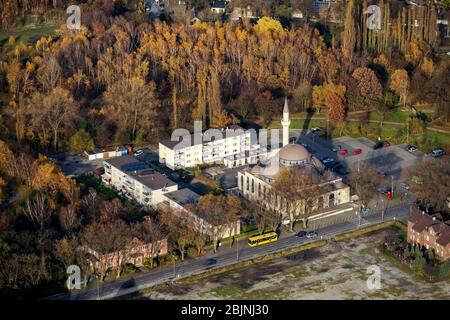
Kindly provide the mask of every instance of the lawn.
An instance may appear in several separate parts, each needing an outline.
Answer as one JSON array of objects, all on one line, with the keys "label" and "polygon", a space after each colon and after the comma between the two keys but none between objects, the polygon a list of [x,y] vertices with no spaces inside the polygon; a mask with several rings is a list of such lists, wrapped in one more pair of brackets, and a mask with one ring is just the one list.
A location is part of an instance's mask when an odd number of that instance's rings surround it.
[{"label": "lawn", "polygon": [[107,200],[111,200],[114,198],[118,197],[118,195],[116,191],[112,189],[105,186],[98,177],[91,175],[82,175],[76,179],[77,183],[80,188],[81,193],[84,194],[88,192],[89,188],[91,188],[95,189],[100,196],[104,199]]},{"label": "lawn", "polygon": [[[384,123],[381,127],[379,123],[366,123],[361,125],[361,122],[351,121],[347,121],[343,128],[339,128],[331,129],[331,134],[333,138],[344,136],[349,136],[354,138],[361,137],[366,137],[372,140],[376,140],[379,136],[395,144],[400,144],[407,143],[406,126],[389,124]],[[433,149],[437,147],[450,148],[450,134],[427,130],[423,133],[419,134],[410,134],[409,139],[409,143],[417,146],[421,151],[429,153]],[[407,119],[409,112],[397,111],[391,115],[385,117],[386,121],[402,122],[402,120]],[[307,125],[308,130],[314,127],[319,127],[326,128],[327,124],[325,120],[317,119],[313,117]],[[291,119],[291,129],[300,129],[305,127],[305,119]],[[277,129],[281,128],[281,124],[279,120],[275,120],[269,125],[269,129]],[[370,119],[375,120],[381,119],[381,115],[376,113],[372,113]]]},{"label": "lawn", "polygon": [[13,36],[17,42],[21,41],[25,43],[32,43],[36,41],[42,37],[55,36],[62,22],[58,21],[40,22],[38,21],[37,17],[29,17],[24,25],[18,26],[10,30],[0,30],[0,45],[3,45],[7,43],[10,36]]}]

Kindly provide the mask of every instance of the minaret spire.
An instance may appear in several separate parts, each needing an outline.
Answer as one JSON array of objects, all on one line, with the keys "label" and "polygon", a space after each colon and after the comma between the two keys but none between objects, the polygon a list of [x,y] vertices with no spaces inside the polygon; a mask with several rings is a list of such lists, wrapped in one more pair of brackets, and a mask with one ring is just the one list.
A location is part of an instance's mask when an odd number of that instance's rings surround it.
[{"label": "minaret spire", "polygon": [[289,144],[289,127],[291,122],[289,118],[289,110],[287,97],[285,97],[285,100],[283,112],[283,117],[281,122],[283,130],[283,147],[288,144]]}]

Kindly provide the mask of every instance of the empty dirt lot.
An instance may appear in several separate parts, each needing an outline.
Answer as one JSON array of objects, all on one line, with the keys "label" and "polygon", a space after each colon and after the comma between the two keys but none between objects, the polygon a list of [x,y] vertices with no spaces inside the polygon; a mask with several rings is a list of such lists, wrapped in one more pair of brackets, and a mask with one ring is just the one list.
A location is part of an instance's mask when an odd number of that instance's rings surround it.
[{"label": "empty dirt lot", "polygon": [[[450,284],[447,280],[432,284],[416,278],[412,273],[401,267],[378,251],[377,246],[388,233],[399,232],[394,229],[389,229],[367,236],[345,242],[330,244],[324,247],[288,256],[269,262],[254,265],[250,267],[213,276],[199,280],[191,281],[156,287],[128,298],[134,299],[313,299],[450,299]],[[372,265],[377,265],[381,271],[381,289],[374,290],[367,289],[366,281],[368,277],[367,268]]]}]

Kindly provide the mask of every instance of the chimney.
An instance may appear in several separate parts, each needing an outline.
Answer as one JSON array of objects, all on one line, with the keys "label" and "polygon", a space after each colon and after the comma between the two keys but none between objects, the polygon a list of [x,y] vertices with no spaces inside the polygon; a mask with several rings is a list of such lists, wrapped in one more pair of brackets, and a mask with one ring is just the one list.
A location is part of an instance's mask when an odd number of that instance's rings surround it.
[{"label": "chimney", "polygon": [[426,212],[422,211],[422,215],[425,215],[425,213]]},{"label": "chimney", "polygon": [[434,215],[432,218],[433,221],[436,221],[436,217]]}]

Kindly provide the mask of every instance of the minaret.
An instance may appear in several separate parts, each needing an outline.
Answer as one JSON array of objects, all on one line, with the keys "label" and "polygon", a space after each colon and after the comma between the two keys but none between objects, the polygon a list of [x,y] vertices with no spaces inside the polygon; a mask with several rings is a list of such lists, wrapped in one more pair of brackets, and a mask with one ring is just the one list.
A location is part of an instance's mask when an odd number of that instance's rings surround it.
[{"label": "minaret", "polygon": [[283,117],[281,121],[281,122],[283,129],[283,147],[289,144],[289,127],[291,122],[289,118],[289,110],[288,106],[287,97],[285,97],[285,102],[283,112]]}]

